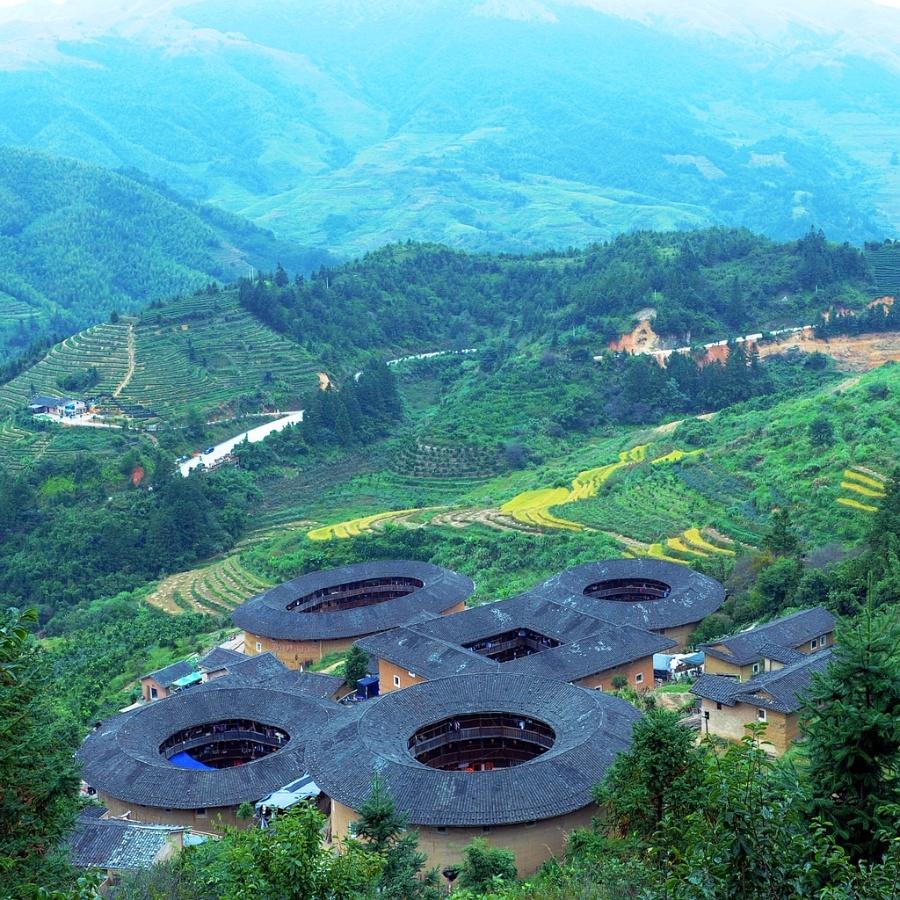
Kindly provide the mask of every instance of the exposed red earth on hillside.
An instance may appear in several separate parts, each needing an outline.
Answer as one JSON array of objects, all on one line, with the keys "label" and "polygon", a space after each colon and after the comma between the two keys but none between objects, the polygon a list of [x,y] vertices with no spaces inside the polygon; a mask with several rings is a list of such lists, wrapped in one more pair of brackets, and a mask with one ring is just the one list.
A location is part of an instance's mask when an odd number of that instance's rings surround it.
[{"label": "exposed red earth on hillside", "polygon": [[[751,340],[747,341],[747,350],[755,346],[761,358],[787,352],[811,353],[817,351],[834,358],[838,369],[851,372],[866,372],[890,361],[900,361],[900,332],[886,332],[855,336],[836,336],[825,340],[816,338],[811,328],[783,335],[772,341],[759,342]],[[660,336],[653,330],[651,317],[640,319],[633,332],[621,336],[618,340],[609,344],[608,350],[641,353],[652,353],[662,362],[674,348],[674,341]],[[727,356],[727,346],[707,346],[702,362],[723,361]],[[893,297],[875,299],[871,305],[880,304],[886,306],[893,305]]]}]

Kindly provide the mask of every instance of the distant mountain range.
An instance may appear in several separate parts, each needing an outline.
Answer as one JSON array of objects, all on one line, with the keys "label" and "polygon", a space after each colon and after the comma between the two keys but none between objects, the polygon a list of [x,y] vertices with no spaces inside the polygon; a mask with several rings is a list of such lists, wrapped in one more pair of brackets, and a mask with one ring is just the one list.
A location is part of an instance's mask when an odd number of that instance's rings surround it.
[{"label": "distant mountain range", "polygon": [[839,3],[628,0],[395,0],[375,4],[357,0],[148,2],[94,4],[69,0],[63,3],[28,3],[0,10],[0,141],[73,157],[109,168],[137,168],[188,196],[249,217],[285,239],[354,256],[393,240],[434,240],[470,250],[518,251],[584,245],[635,229],[743,225],[778,239],[799,238],[813,223],[835,241],[891,237],[900,222],[900,10],[861,0]]}]

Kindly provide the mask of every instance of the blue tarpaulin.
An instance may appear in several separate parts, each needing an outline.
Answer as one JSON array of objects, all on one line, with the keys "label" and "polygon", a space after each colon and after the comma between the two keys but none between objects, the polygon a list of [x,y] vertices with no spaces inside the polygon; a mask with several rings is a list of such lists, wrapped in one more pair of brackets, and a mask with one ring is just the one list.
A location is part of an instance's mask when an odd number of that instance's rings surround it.
[{"label": "blue tarpaulin", "polygon": [[180,752],[169,758],[169,762],[182,768],[200,770],[212,770],[213,768],[195,759],[185,752]]}]

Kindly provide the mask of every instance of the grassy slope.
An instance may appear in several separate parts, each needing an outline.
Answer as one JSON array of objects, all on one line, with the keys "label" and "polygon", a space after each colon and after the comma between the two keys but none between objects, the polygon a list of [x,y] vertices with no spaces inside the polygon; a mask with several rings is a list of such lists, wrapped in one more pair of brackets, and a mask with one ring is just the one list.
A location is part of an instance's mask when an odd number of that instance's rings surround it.
[{"label": "grassy slope", "polygon": [[[845,486],[877,483],[893,471],[900,447],[900,420],[895,399],[900,389],[900,367],[890,363],[852,382],[840,382],[808,396],[784,401],[769,409],[735,408],[713,417],[703,453],[679,461],[654,463],[680,445],[678,429],[622,429],[612,438],[588,440],[581,448],[536,468],[463,485],[453,477],[399,478],[376,462],[366,474],[330,464],[331,483],[318,483],[313,470],[303,475],[291,498],[293,508],[316,520],[335,524],[383,512],[442,502],[448,509],[401,517],[399,525],[425,525],[426,543],[441,559],[455,557],[464,570],[499,589],[490,563],[469,561],[454,549],[468,528],[475,543],[505,542],[514,533],[535,542],[548,562],[533,562],[526,571],[540,573],[554,564],[568,565],[572,548],[600,553],[646,553],[657,542],[666,556],[687,561],[693,558],[723,556],[759,545],[773,508],[785,507],[810,550],[834,543],[850,548],[864,537],[872,513],[838,503],[839,497],[877,506],[878,500]],[[579,535],[551,527],[538,528],[498,513],[498,507],[524,492],[572,482],[580,472],[618,461],[623,450],[646,445],[645,460],[624,464],[600,488],[595,497],[549,507],[550,514],[584,526]],[[294,532],[260,544],[249,558],[267,578],[285,576],[317,554],[354,554],[350,541],[339,551],[334,540],[327,546],[306,539],[307,524],[298,522]],[[824,416],[832,424],[833,440],[828,446],[812,446],[809,427]],[[385,523],[378,524],[357,550],[368,554],[366,543]],[[275,546],[281,563],[271,569]],[[527,587],[522,577],[515,578],[516,587]],[[611,540],[606,531],[628,539]]]}]

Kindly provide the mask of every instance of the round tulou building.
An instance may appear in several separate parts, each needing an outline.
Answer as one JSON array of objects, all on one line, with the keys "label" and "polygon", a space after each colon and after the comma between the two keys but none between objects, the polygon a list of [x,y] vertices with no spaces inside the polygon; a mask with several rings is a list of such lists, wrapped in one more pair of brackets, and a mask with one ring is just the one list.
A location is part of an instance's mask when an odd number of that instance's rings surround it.
[{"label": "round tulou building", "polygon": [[562,605],[567,605],[616,625],[630,625],[670,638],[683,648],[701,620],[721,608],[727,593],[718,581],[694,571],[685,565],[659,560],[642,558],[604,561],[586,564],[569,569],[542,582],[528,592]]},{"label": "round tulou building", "polygon": [[426,563],[407,561],[393,561],[357,564],[308,574],[270,589],[250,599],[233,611],[233,622],[245,632],[247,655],[270,652],[291,669],[306,668],[330,653],[348,650],[357,639],[404,625],[420,615],[435,616],[461,611],[474,588],[472,580],[455,572]]},{"label": "round tulou building", "polygon": [[305,754],[308,742],[344,710],[337,704],[271,685],[261,684],[227,687],[210,683],[106,720],[87,738],[77,753],[84,780],[91,785],[112,816],[126,816],[135,821],[192,826],[204,832],[220,821],[238,826],[237,807],[244,801],[253,802],[301,777],[305,772]]},{"label": "round tulou building", "polygon": [[595,810],[589,793],[619,753],[629,748],[632,725],[641,714],[624,700],[551,679],[519,674],[458,675],[416,684],[357,706],[345,719],[332,720],[307,748],[306,762],[311,778],[331,799],[331,822],[334,839],[346,838],[361,803],[370,792],[373,773],[380,775],[417,832],[429,866],[458,867],[464,849],[474,837],[487,836],[491,845],[513,851],[521,875],[532,874],[549,856],[562,853],[568,832],[589,825]]}]

